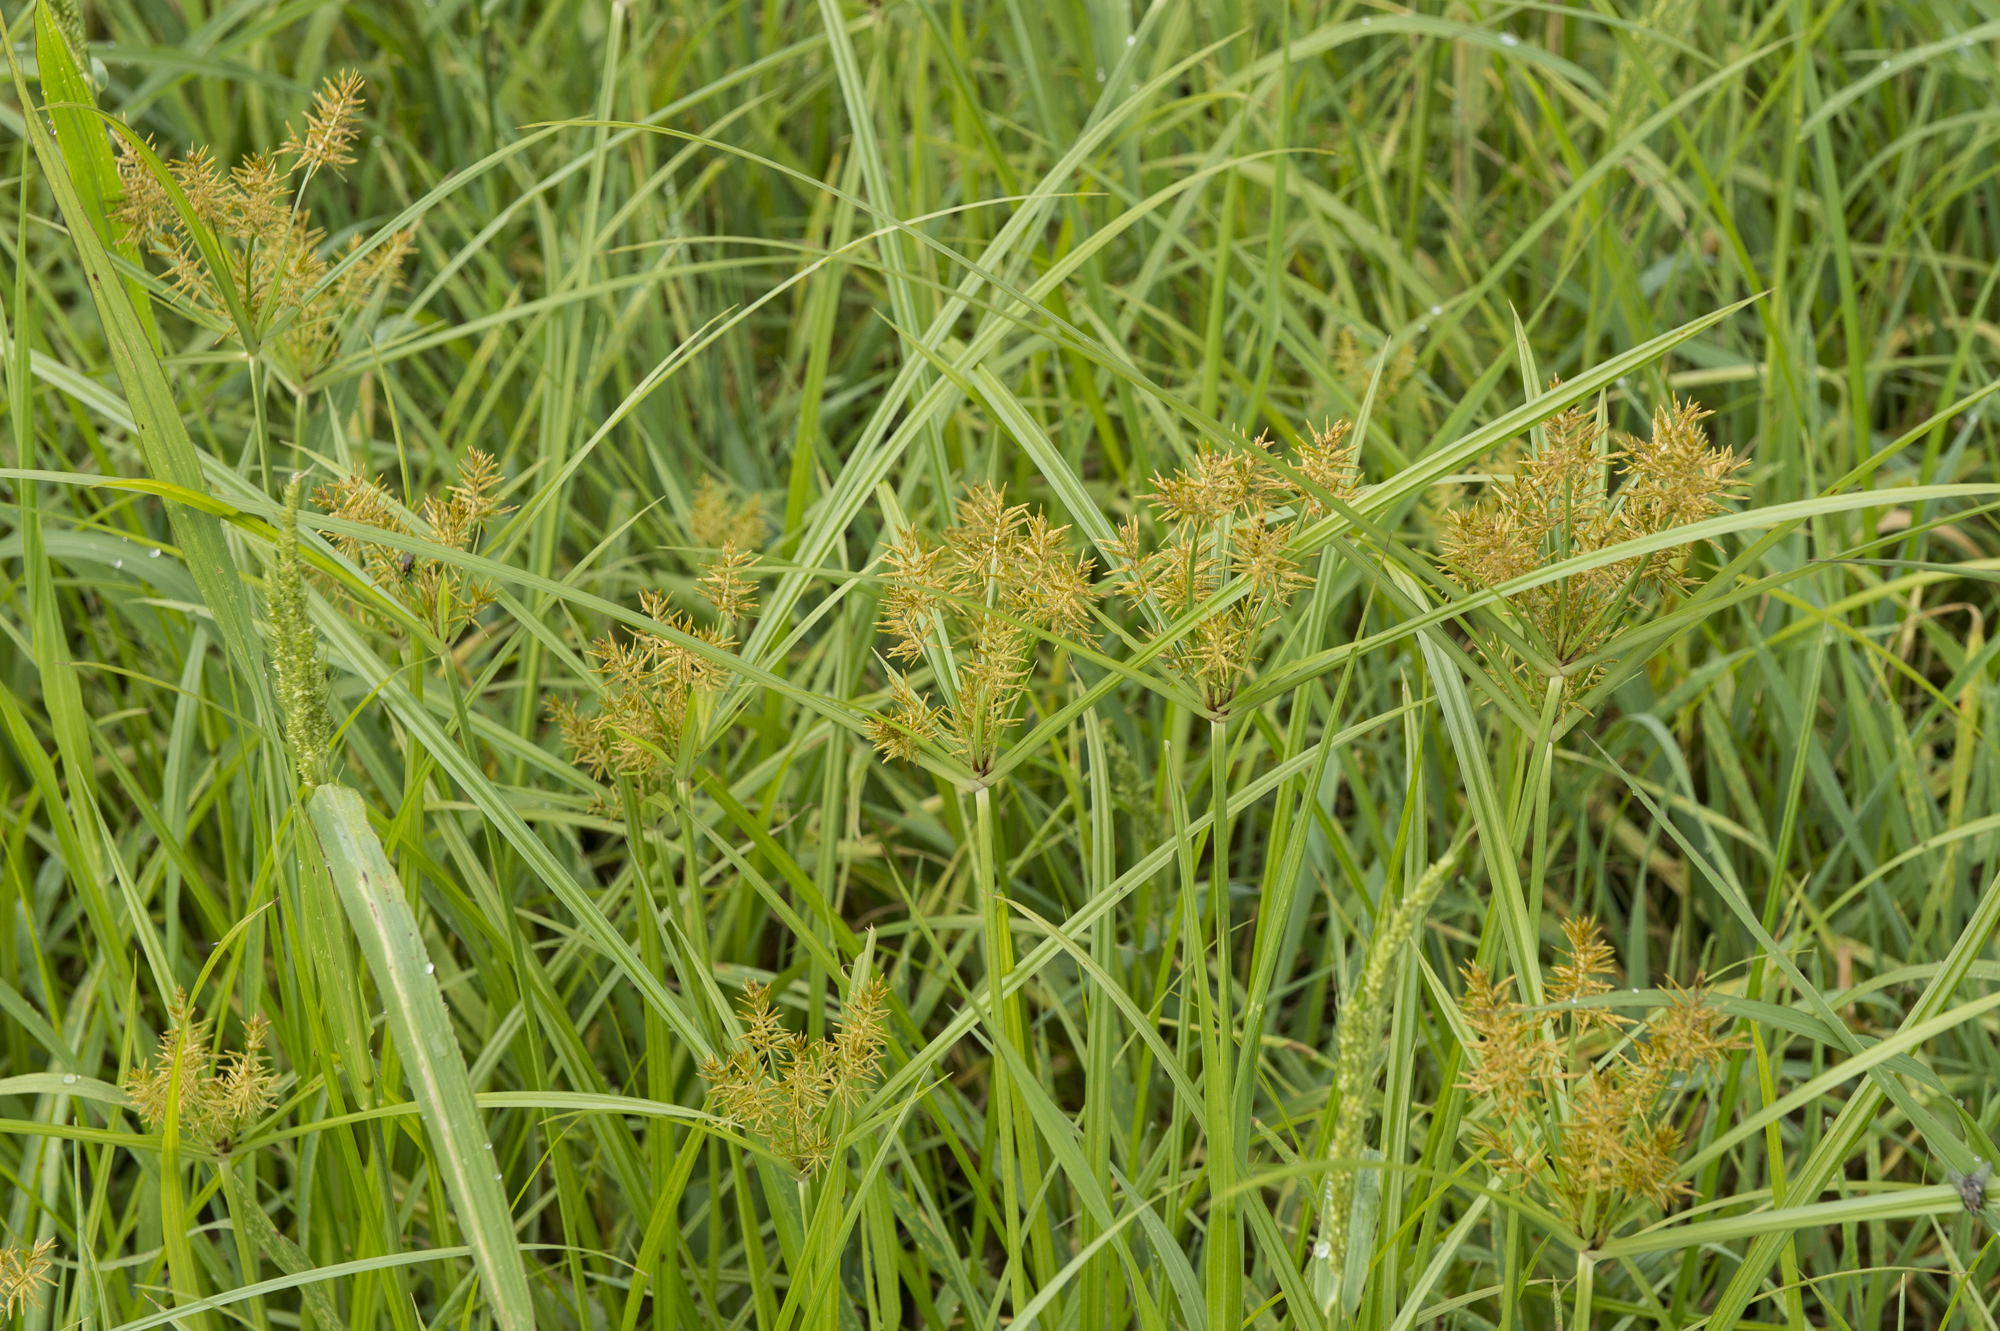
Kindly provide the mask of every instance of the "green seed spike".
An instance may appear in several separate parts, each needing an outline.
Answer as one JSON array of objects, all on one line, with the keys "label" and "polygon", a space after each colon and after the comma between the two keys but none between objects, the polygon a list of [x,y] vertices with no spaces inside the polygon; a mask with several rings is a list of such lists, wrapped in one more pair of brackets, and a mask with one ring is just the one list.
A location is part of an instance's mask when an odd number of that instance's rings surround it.
[{"label": "green seed spike", "polygon": [[297,521],[302,479],[295,474],[286,487],[275,566],[270,577],[269,607],[278,698],[300,780],[312,788],[325,781],[331,746],[325,667],[319,656],[317,639],[307,612],[307,596],[299,553]]}]

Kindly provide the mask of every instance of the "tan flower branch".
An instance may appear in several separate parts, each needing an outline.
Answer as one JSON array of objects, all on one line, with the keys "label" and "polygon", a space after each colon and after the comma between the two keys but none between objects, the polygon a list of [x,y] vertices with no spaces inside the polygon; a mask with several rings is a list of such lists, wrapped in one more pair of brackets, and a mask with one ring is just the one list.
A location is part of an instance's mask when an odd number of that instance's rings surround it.
[{"label": "tan flower branch", "polygon": [[[421,535],[454,551],[471,551],[491,519],[511,510],[498,502],[504,478],[491,457],[474,448],[459,469],[458,481],[441,496],[424,496],[414,526],[377,480],[362,472],[317,487],[312,501],[337,519],[400,536]],[[397,546],[348,533],[334,533],[329,538],[345,557],[367,572],[378,588],[398,600],[447,643],[457,637],[495,596],[492,586],[454,561],[421,556]],[[363,602],[353,603],[382,628],[392,626]]]},{"label": "tan flower branch", "polygon": [[237,1136],[275,1103],[276,1076],[265,1066],[263,1054],[269,1026],[260,1015],[245,1020],[242,1050],[216,1052],[210,1020],[196,1015],[185,991],[179,991],[169,1003],[168,1024],[161,1034],[155,1060],[127,1071],[122,1083],[140,1119],[151,1129],[163,1125],[178,1082],[178,1117],[182,1132],[205,1149],[227,1153]]},{"label": "tan flower branch", "polygon": [[831,1161],[837,1145],[840,1117],[859,1104],[878,1072],[887,1037],[887,986],[878,976],[855,986],[835,1035],[817,1040],[787,1029],[772,1005],[768,988],[753,981],[744,987],[741,1006],[744,1034],[727,1056],[706,1059],[700,1073],[710,1086],[709,1101],[718,1115],[762,1138],[802,1175],[811,1175]]},{"label": "tan flower branch", "polygon": [[[221,248],[225,272],[218,274],[203,257],[197,237],[140,151],[121,136],[116,159],[122,194],[113,211],[128,240],[157,254],[191,311],[218,328],[229,328],[232,297],[250,315],[250,336],[300,392],[333,356],[342,319],[368,302],[379,288],[399,278],[415,232],[397,232],[328,282],[333,267],[303,196],[312,175],[353,163],[362,102],[362,79],[351,71],[326,82],[307,115],[304,137],[294,134],[275,151],[251,155],[226,171],[205,146],[192,147],[167,167],[202,227]],[[349,243],[352,252],[364,246],[358,235]]]},{"label": "tan flower branch", "polygon": [[[1743,1041],[1717,1034],[1727,1018],[1703,998],[1701,978],[1685,990],[1669,981],[1669,1002],[1627,1040],[1630,1019],[1582,1001],[1611,991],[1612,954],[1593,920],[1585,917],[1565,922],[1566,958],[1551,973],[1548,1009],[1526,1009],[1507,998],[1511,980],[1494,981],[1477,962],[1464,966],[1460,1016],[1472,1036],[1466,1048],[1472,1064],[1460,1086],[1479,1099],[1469,1117],[1471,1139],[1491,1167],[1538,1190],[1577,1233],[1591,1240],[1607,1237],[1642,1204],[1667,1209],[1689,1189],[1677,1178],[1681,1137],[1673,1119],[1697,1069],[1714,1068]],[[1603,1031],[1617,1048],[1605,1052],[1586,1037]]]},{"label": "tan flower branch", "polygon": [[[1740,484],[1736,474],[1748,463],[1728,450],[1710,448],[1700,406],[1676,401],[1655,411],[1650,441],[1626,438],[1624,449],[1613,449],[1591,410],[1579,405],[1547,422],[1543,448],[1516,461],[1510,474],[1496,476],[1481,503],[1446,507],[1439,547],[1446,567],[1469,587],[1495,587],[1557,563],[1711,517]],[[1690,584],[1693,545],[1684,544],[1649,556],[1618,560],[1540,584],[1508,598],[1508,618],[1559,670],[1601,651],[1641,608],[1636,596],[1647,588],[1664,597],[1684,592]],[[1489,659],[1520,676],[1528,672],[1520,656],[1493,636],[1482,645]],[[1585,689],[1602,671],[1602,665],[1567,679],[1570,691]],[[1621,482],[1614,493],[1608,486],[1614,469]]]},{"label": "tan flower branch", "polygon": [[1135,605],[1149,606],[1167,623],[1175,621],[1227,588],[1241,587],[1243,594],[1207,615],[1167,649],[1167,665],[1195,688],[1212,711],[1222,712],[1254,666],[1263,636],[1298,590],[1311,581],[1299,569],[1289,547],[1301,524],[1327,512],[1320,491],[1344,502],[1358,494],[1356,451],[1347,421],[1323,429],[1313,429],[1280,470],[1266,437],[1232,452],[1206,448],[1173,475],[1155,475],[1151,505],[1166,536],[1148,550],[1138,517],[1126,521],[1110,549],[1119,565],[1113,587]]},{"label": "tan flower branch", "polygon": [[1035,631],[1057,636],[1081,632],[1099,593],[1091,581],[1094,560],[1067,547],[1068,526],[1054,526],[1044,515],[1006,502],[1004,487],[982,485],[972,488],[957,504],[957,522],[935,544],[913,529],[897,533],[883,558],[889,572],[879,628],[894,639],[887,657],[905,665],[929,664],[946,697],[944,707],[933,707],[900,672],[890,671],[891,707],[870,720],[871,736],[884,756],[912,759],[926,742],[937,742],[975,771],[990,769],[1004,731],[1019,723],[1019,706],[1034,659]]}]

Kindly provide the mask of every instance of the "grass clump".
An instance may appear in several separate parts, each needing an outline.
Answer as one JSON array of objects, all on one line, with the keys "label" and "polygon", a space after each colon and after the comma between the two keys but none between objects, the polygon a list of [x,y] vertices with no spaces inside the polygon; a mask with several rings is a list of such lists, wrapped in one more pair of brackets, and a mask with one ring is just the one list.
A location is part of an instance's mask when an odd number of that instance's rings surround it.
[{"label": "grass clump", "polygon": [[[240,1321],[255,1331],[711,1328],[715,1331],[1374,1331],[1985,1326],[1996,1314],[1981,1162],[2000,1158],[1995,1048],[2000,501],[1992,23],[1972,1],[1465,6],[614,3],[253,7],[58,2],[8,12],[18,78],[0,87],[0,471],[0,1215],[20,1246],[56,1234],[69,1270],[29,1326]],[[135,1029],[164,1046],[124,1081]]]}]

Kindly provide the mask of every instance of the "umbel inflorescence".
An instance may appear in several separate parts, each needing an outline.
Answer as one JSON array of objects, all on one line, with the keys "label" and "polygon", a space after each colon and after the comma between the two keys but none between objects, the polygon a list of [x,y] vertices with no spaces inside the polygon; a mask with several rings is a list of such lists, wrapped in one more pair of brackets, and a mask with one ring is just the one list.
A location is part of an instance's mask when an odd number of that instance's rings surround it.
[{"label": "umbel inflorescence", "polygon": [[0,1246],[0,1308],[9,1319],[31,1305],[38,1305],[43,1291],[54,1286],[53,1266],[54,1238],[37,1241],[30,1249],[12,1245]]},{"label": "umbel inflorescence", "polygon": [[[1746,462],[1725,449],[1711,448],[1701,421],[1708,413],[1695,404],[1676,401],[1655,410],[1650,441],[1626,438],[1622,449],[1609,449],[1607,433],[1592,412],[1578,405],[1547,422],[1543,447],[1516,461],[1510,474],[1496,475],[1483,502],[1446,510],[1439,548],[1447,567],[1470,586],[1496,587],[1551,565],[1701,520],[1721,512]],[[1599,652],[1626,623],[1644,590],[1676,595],[1689,585],[1694,547],[1685,543],[1647,555],[1615,560],[1516,592],[1507,600],[1507,619],[1552,672],[1563,672]],[[1485,643],[1489,657],[1525,674],[1528,664],[1496,638]],[[1573,689],[1589,684],[1602,664],[1565,678]],[[1621,480],[1614,493],[1608,486],[1614,468]]]},{"label": "umbel inflorescence", "polygon": [[[498,500],[503,478],[492,458],[473,448],[459,468],[458,481],[441,496],[425,495],[413,522],[375,478],[362,471],[317,487],[312,498],[330,517],[397,536],[418,535],[454,551],[471,551],[491,519],[508,511]],[[377,588],[401,603],[443,641],[452,641],[494,597],[492,586],[453,560],[428,557],[353,532],[332,532],[328,538],[342,554],[368,574]],[[380,626],[389,628],[392,622],[367,603],[357,602],[357,609]]]},{"label": "umbel inflorescence", "polygon": [[[323,231],[315,227],[304,197],[314,175],[353,164],[362,102],[362,79],[351,71],[326,82],[307,115],[304,135],[292,134],[278,149],[250,156],[226,171],[205,147],[193,147],[168,167],[201,231],[198,235],[143,155],[121,136],[117,161],[122,193],[114,213],[128,240],[161,256],[188,314],[222,334],[234,331],[256,343],[265,360],[302,393],[335,351],[343,320],[366,305],[380,286],[399,277],[414,234],[408,230],[388,237],[333,277]],[[201,252],[204,237],[219,247],[221,272]],[[249,328],[237,328],[232,303],[248,318]],[[350,252],[363,247],[358,234],[350,243]]]},{"label": "umbel inflorescence", "polygon": [[855,985],[844,1007],[840,1028],[833,1036],[817,1040],[786,1028],[770,1001],[770,990],[754,981],[744,986],[741,1008],[744,1034],[725,1058],[708,1058],[700,1072],[710,1087],[710,1103],[718,1115],[765,1139],[772,1149],[804,1176],[814,1173],[834,1157],[842,1115],[858,1104],[877,1073],[887,1036],[887,986],[878,976]]},{"label": "umbel inflorescence", "polygon": [[1712,1069],[1742,1041],[1717,1034],[1726,1017],[1703,998],[1700,976],[1689,990],[1669,984],[1670,1000],[1638,1030],[1635,1023],[1604,1006],[1585,1006],[1584,1001],[1611,991],[1612,953],[1592,918],[1565,921],[1566,959],[1550,972],[1547,1010],[1530,1009],[1508,1000],[1511,979],[1495,982],[1477,962],[1465,965],[1460,1015],[1472,1038],[1466,1049],[1473,1063],[1461,1086],[1478,1098],[1471,1115],[1473,1140],[1493,1169],[1524,1181],[1548,1200],[1580,1236],[1590,1240],[1608,1237],[1646,1205],[1667,1208],[1689,1188],[1677,1178],[1681,1135],[1673,1120],[1702,1069]]},{"label": "umbel inflorescence", "polygon": [[[122,1083],[139,1117],[150,1129],[162,1126],[174,1106],[183,1135],[207,1149],[226,1153],[243,1128],[255,1121],[275,1102],[276,1078],[266,1066],[262,1053],[269,1027],[260,1015],[245,1020],[242,1050],[217,1052],[209,1020],[196,1015],[185,991],[177,992],[169,1004],[167,1027],[161,1033],[155,1060],[127,1071]],[[172,1105],[178,1085],[178,1106]]]},{"label": "umbel inflorescence", "polygon": [[889,570],[880,628],[895,640],[887,656],[906,666],[928,665],[946,705],[934,708],[901,672],[891,671],[891,710],[870,720],[872,739],[884,755],[909,760],[927,743],[937,743],[976,772],[989,770],[1004,732],[1017,723],[1038,636],[1074,634],[1086,625],[1098,593],[1090,581],[1094,560],[1067,547],[1068,526],[1055,526],[1042,514],[1006,502],[1004,486],[973,486],[957,504],[957,522],[935,544],[912,528],[896,532],[884,557]]},{"label": "umbel inflorescence", "polygon": [[690,533],[702,548],[697,589],[716,611],[716,623],[701,624],[673,606],[666,594],[642,591],[641,606],[648,617],[714,650],[711,656],[668,636],[650,632],[608,633],[591,644],[588,655],[602,688],[598,710],[589,713],[560,697],[547,705],[576,761],[598,777],[631,779],[643,792],[682,772],[687,743],[699,739],[707,702],[727,683],[730,671],[715,657],[735,647],[734,627],[755,613],[757,603],[751,578],[766,531],[756,497],[735,503],[713,482],[703,481],[689,519]]},{"label": "umbel inflorescence", "polygon": [[1167,648],[1166,661],[1217,712],[1224,710],[1255,662],[1263,635],[1294,594],[1307,583],[1290,548],[1301,523],[1326,514],[1328,499],[1345,504],[1359,493],[1356,454],[1348,422],[1336,422],[1300,443],[1282,471],[1266,438],[1232,450],[1206,448],[1171,476],[1155,475],[1151,505],[1166,535],[1148,551],[1136,515],[1123,526],[1109,549],[1117,562],[1115,589],[1161,624],[1170,624],[1222,592],[1236,592],[1234,599],[1210,611]]}]

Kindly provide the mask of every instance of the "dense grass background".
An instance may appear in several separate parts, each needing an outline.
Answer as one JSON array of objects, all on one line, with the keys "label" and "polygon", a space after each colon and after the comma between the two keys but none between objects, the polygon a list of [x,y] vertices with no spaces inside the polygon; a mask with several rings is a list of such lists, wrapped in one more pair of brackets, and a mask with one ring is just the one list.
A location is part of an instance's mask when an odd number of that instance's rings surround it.
[{"label": "dense grass background", "polygon": [[[167,304],[168,284],[124,260],[159,340],[117,310],[81,128],[32,150],[22,100],[66,102],[35,9],[3,10],[17,74],[1,100],[9,470],[0,647],[6,903],[0,910],[0,1225],[18,1246],[53,1238],[57,1280],[26,1326],[190,1326],[878,1327],[1737,1326],[1993,1326],[1993,1229],[1945,1181],[1995,1153],[1995,678],[1995,282],[2000,279],[2000,23],[1981,2],[1237,4],[1236,0],[431,2],[92,0],[82,12],[100,104],[170,152],[205,143],[223,164],[280,141],[324,76],[351,67],[368,80],[361,160],[308,192],[331,248],[416,226],[407,282],[348,319],[332,366],[304,385]],[[1197,448],[1364,414],[1361,505],[1298,546],[1313,583],[1264,639],[1252,700],[1213,724],[1114,633],[1043,652],[998,779],[879,759],[864,733],[888,686],[875,624],[889,527],[943,528],[964,485],[992,480],[1095,538]],[[1630,432],[1676,393],[1707,405],[1715,440],[1751,459],[1745,493],[1700,556],[1701,596],[1639,618],[1602,684],[1557,713],[1493,675],[1409,572],[1457,490],[1559,405],[1550,375]],[[1746,1043],[1682,1099],[1691,1199],[1589,1246],[1471,1154],[1456,973],[1476,953],[1536,993],[1562,918],[1602,920],[1635,1018],[1703,970]],[[452,647],[383,633],[338,596],[314,598],[342,731],[337,762],[400,878],[450,1014],[430,1024],[351,938],[282,743],[261,626],[283,475],[371,469],[414,508],[477,447],[499,459],[515,509],[479,547],[501,596]],[[675,780],[648,791],[597,784],[563,749],[545,706],[598,691],[584,647],[660,589],[703,618],[689,526],[701,477],[763,503],[762,609]],[[703,1111],[702,1052],[728,1047],[743,985],[771,983],[789,1024],[828,1034],[865,974],[891,993],[885,1072],[811,1180]],[[1349,1288],[1313,1250],[1337,1113],[1336,1042],[1386,912],[1456,843],[1465,848],[1409,947],[1377,958],[1385,1002],[1352,1107],[1387,1164]],[[278,1103],[230,1143],[139,1122],[117,1085],[153,1051],[183,985],[230,1051],[265,1017]],[[420,1115],[402,1030],[468,1069],[519,1247],[475,1256],[444,1129]],[[493,1278],[494,1262],[524,1264],[531,1314]]]}]

